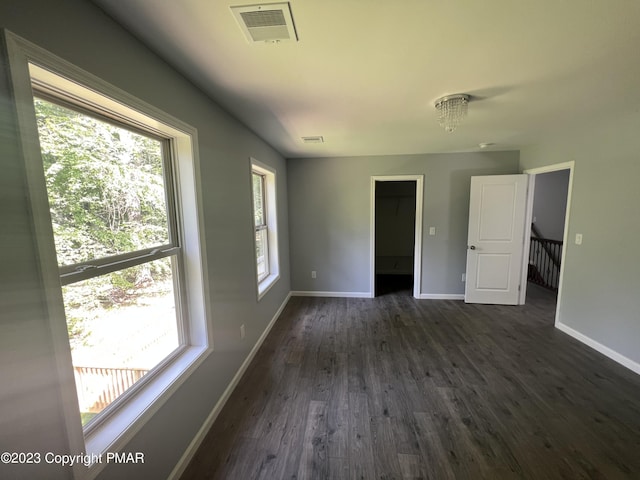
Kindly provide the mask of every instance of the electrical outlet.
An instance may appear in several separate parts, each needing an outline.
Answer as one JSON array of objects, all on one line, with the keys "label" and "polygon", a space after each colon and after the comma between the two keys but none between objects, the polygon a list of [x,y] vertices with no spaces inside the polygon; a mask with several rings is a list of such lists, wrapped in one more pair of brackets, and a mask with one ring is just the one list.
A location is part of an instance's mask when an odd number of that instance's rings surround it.
[{"label": "electrical outlet", "polygon": [[436,227],[430,227],[429,230],[429,234],[430,236],[434,236],[436,233]]},{"label": "electrical outlet", "polygon": [[466,282],[466,273],[462,273],[462,282]]},{"label": "electrical outlet", "polygon": [[582,234],[578,233],[577,233],[575,237],[575,243],[576,245],[580,245],[582,244],[582,240],[583,238]]},{"label": "electrical outlet", "polygon": [[316,271],[311,271],[311,277],[312,279],[316,279],[317,277]]},{"label": "electrical outlet", "polygon": [[240,327],[240,333],[241,339],[244,339],[245,337],[245,326],[243,323]]}]

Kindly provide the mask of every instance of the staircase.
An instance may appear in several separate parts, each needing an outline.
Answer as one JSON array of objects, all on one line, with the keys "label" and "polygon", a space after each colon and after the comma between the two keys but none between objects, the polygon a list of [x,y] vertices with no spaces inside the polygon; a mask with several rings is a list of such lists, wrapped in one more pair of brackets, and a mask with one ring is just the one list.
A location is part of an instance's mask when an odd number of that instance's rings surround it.
[{"label": "staircase", "polygon": [[560,269],[562,254],[562,248],[563,242],[558,240],[552,240],[543,238],[533,223],[531,229],[532,233],[529,257],[528,277],[528,281],[554,291],[558,291]]}]

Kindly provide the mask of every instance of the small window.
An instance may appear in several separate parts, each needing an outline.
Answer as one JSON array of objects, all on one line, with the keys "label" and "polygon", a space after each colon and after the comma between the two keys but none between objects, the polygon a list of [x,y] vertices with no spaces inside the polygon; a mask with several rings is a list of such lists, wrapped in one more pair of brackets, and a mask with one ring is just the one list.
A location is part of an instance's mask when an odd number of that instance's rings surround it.
[{"label": "small window", "polygon": [[277,233],[276,202],[276,179],[274,170],[252,159],[252,185],[255,238],[257,282],[259,299],[276,282],[279,276]]},{"label": "small window", "polygon": [[254,171],[252,175],[253,179],[253,189],[254,211],[257,270],[257,274],[258,282],[260,282],[269,275],[269,256],[268,231],[266,209],[265,186],[265,175]]}]

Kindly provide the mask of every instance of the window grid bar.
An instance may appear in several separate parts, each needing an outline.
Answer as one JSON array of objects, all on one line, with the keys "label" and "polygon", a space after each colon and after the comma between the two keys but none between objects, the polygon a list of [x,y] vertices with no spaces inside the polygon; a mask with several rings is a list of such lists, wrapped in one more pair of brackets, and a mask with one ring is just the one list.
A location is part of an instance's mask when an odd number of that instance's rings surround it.
[{"label": "window grid bar", "polygon": [[60,277],[61,285],[66,285],[106,274],[156,260],[173,255],[179,254],[181,250],[180,247],[167,246],[169,248],[156,248],[150,249],[140,252],[134,252],[114,257],[106,257],[93,262],[86,262],[60,268]]}]

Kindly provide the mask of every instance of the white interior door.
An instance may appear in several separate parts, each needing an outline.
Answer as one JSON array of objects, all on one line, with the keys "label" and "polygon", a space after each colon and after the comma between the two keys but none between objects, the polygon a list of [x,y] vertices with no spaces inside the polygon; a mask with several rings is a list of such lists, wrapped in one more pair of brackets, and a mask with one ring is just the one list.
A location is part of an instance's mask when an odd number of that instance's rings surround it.
[{"label": "white interior door", "polygon": [[471,181],[465,298],[465,302],[515,305],[519,304],[519,294],[523,261],[528,175],[515,175],[483,176],[472,177]]}]

